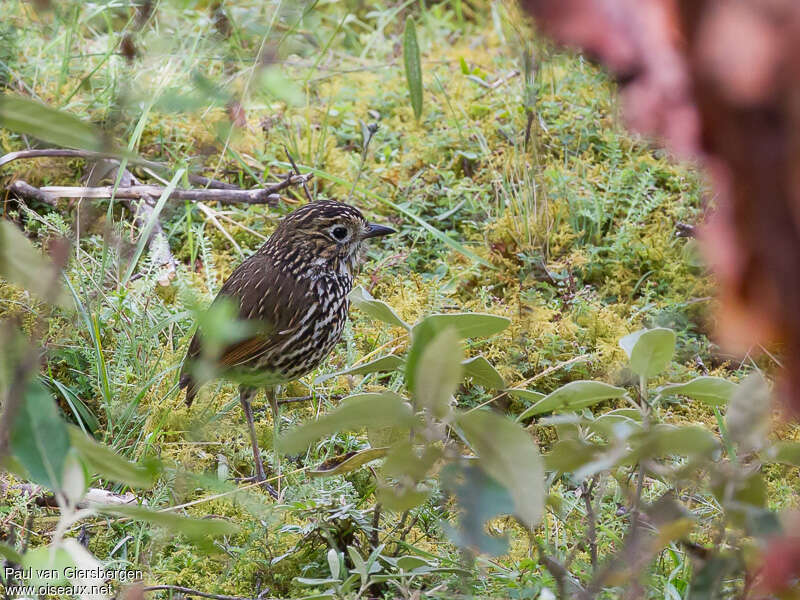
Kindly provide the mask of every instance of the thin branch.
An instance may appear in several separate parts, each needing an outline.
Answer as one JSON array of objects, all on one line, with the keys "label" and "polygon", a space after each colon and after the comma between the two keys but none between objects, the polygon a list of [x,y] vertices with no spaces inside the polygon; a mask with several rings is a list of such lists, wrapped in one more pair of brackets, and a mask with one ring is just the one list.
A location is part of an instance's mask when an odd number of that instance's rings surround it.
[{"label": "thin branch", "polygon": [[[151,185],[135,185],[128,187],[120,187],[114,192],[114,186],[85,187],[73,186],[51,186],[39,188],[41,192],[60,198],[94,198],[101,199],[115,197],[119,199],[139,199],[147,196],[154,197],[160,197],[165,188],[161,186]],[[183,189],[178,188],[170,195],[170,199],[195,201],[218,202],[225,204],[245,203],[250,204],[276,204],[280,196],[270,189],[243,190]]]},{"label": "thin branch", "polygon": [[21,180],[18,180],[11,183],[7,188],[8,191],[20,198],[39,201],[52,207],[56,207],[58,196],[47,193]]},{"label": "thin branch", "polygon": [[[300,175],[299,169],[293,158],[289,152],[287,147],[284,144],[284,149],[287,156],[291,164],[296,175]],[[307,198],[308,202],[313,202],[313,199],[307,185],[305,180],[302,185]]]},{"label": "thin branch", "polygon": [[582,485],[582,495],[586,509],[587,527],[587,536],[589,545],[592,569],[593,574],[596,573],[598,565],[598,552],[596,532],[596,516],[592,502],[593,493],[597,480],[597,476],[594,476],[589,485],[584,481]]},{"label": "thin branch", "polygon": [[217,600],[252,600],[247,598],[243,597],[209,593],[181,586],[171,585],[154,585],[152,586],[146,586],[140,589],[142,592],[163,591],[175,591],[183,594],[187,594]]}]

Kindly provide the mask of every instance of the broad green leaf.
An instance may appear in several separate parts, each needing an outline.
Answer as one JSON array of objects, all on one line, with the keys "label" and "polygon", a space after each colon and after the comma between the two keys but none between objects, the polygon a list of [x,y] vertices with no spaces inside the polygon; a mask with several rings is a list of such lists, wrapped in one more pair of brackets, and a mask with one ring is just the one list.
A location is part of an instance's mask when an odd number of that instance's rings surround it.
[{"label": "broad green leaf", "polygon": [[316,469],[307,472],[312,477],[320,477],[344,474],[353,471],[370,462],[385,457],[389,450],[388,446],[378,448],[369,448],[364,450],[351,452],[328,459],[319,465]]},{"label": "broad green leaf", "polygon": [[340,572],[340,562],[339,555],[338,551],[334,548],[330,548],[327,554],[327,560],[331,574],[332,578],[338,580]]},{"label": "broad green leaf", "polygon": [[[32,577],[26,580],[25,584],[34,586],[47,585],[56,586],[66,584],[68,580],[65,574],[66,568],[75,566],[74,560],[64,548],[58,547],[54,548],[44,545],[28,551],[23,555],[20,565],[23,569],[31,569]],[[54,573],[56,577],[50,577]]]},{"label": "broad green leaf", "polygon": [[403,39],[403,49],[405,70],[411,104],[416,118],[418,121],[422,113],[423,93],[422,74],[420,52],[416,32],[415,24],[413,18],[409,16],[406,20]]},{"label": "broad green leaf", "polygon": [[774,462],[787,464],[796,466],[800,466],[800,442],[790,441],[781,441],[776,443],[766,452],[762,458],[766,462]]},{"label": "broad green leaf", "polygon": [[0,220],[0,276],[9,282],[20,286],[33,293],[41,299],[46,299],[64,308],[71,307],[67,293],[62,284],[61,274],[57,272],[51,261],[42,254],[14,224],[6,220]]},{"label": "broad green leaf", "polygon": [[573,438],[567,438],[557,442],[552,448],[544,457],[545,465],[548,470],[564,472],[573,472],[591,462],[597,460],[598,456],[602,453],[603,448],[593,444],[589,444],[581,440]]},{"label": "broad green leaf", "polygon": [[185,517],[171,512],[157,511],[140,506],[124,505],[99,505],[94,507],[99,513],[129,517],[161,527],[171,532],[184,535],[191,540],[198,541],[210,537],[235,534],[239,528],[236,524],[230,521],[219,519],[209,519]]},{"label": "broad green leaf", "polygon": [[376,495],[379,503],[387,509],[392,511],[399,512],[409,510],[420,505],[427,500],[432,491],[424,486],[399,484],[395,485],[379,484],[376,490]]},{"label": "broad green leaf", "polygon": [[668,366],[674,354],[676,339],[674,331],[666,328],[656,328],[648,330],[641,330],[620,339],[619,344],[629,357],[631,370],[642,377],[648,378],[658,374]]},{"label": "broad green leaf", "polygon": [[22,560],[22,555],[19,554],[13,547],[6,543],[0,541],[0,556],[6,559],[7,563],[12,563],[21,564]]},{"label": "broad green leaf", "polygon": [[355,395],[344,399],[334,411],[287,433],[279,438],[279,446],[284,453],[298,452],[306,449],[310,442],[343,430],[353,430],[365,427],[401,426],[410,427],[414,422],[413,414],[409,405],[398,395],[388,391],[381,393],[368,393]]},{"label": "broad green leaf", "polygon": [[318,384],[335,377],[346,375],[360,375],[378,372],[389,372],[397,370],[406,363],[403,359],[395,355],[388,355],[363,364],[352,367],[341,371],[320,376],[315,379],[313,383]]},{"label": "broad green leaf", "polygon": [[406,555],[398,558],[396,562],[396,566],[400,569],[404,571],[411,571],[421,566],[431,566],[429,562],[419,557]]},{"label": "broad green leaf", "polygon": [[116,482],[139,488],[148,488],[152,486],[158,473],[158,469],[151,465],[145,467],[137,465],[123,458],[117,454],[109,447],[97,442],[82,432],[76,426],[70,426],[69,433],[71,443],[81,457],[94,472],[107,479]]},{"label": "broad green leaf", "polygon": [[[445,530],[454,543],[473,552],[484,553],[497,556],[506,552],[508,548],[508,536],[498,536],[487,534],[486,523],[497,517],[514,513],[515,505],[508,489],[488,474],[485,469],[470,465],[446,469],[442,474],[443,486],[454,491],[460,511],[457,528],[444,523]],[[458,475],[458,483],[454,485],[454,473]]]},{"label": "broad green leaf", "polygon": [[417,406],[429,410],[435,417],[444,418],[450,411],[450,398],[455,392],[461,380],[461,362],[463,355],[460,339],[453,328],[447,328],[437,334],[433,340],[425,347],[417,364],[414,380],[414,393]]},{"label": "broad green leaf", "polygon": [[19,133],[29,135],[58,146],[74,148],[97,152],[103,152],[105,145],[102,133],[94,127],[71,114],[47,106],[34,100],[6,94],[0,96],[0,127]]},{"label": "broad green leaf", "polygon": [[505,392],[513,396],[529,402],[537,402],[544,398],[546,394],[534,391],[513,388],[505,389]]},{"label": "broad green leaf", "polygon": [[646,458],[656,458],[666,456],[685,456],[689,457],[702,456],[707,456],[717,449],[719,445],[715,437],[710,431],[698,426],[684,426],[678,427],[664,424],[655,426],[649,431],[644,432],[631,439],[636,447],[629,456],[632,462]]},{"label": "broad green leaf", "polygon": [[709,376],[701,376],[682,384],[677,384],[669,385],[659,388],[658,393],[662,396],[682,395],[701,402],[710,406],[722,406],[727,404],[731,396],[738,386],[730,381],[722,378]]},{"label": "broad green leaf", "polygon": [[739,452],[746,453],[760,449],[766,445],[770,427],[771,401],[769,388],[763,378],[758,373],[749,376],[742,382],[731,396],[726,414],[726,424],[730,438],[736,445]]},{"label": "broad green leaf", "polygon": [[411,389],[415,389],[416,366],[428,344],[434,339],[437,333],[447,328],[454,328],[460,338],[484,337],[495,334],[505,329],[510,323],[509,319],[495,315],[476,313],[455,313],[451,314],[436,314],[428,316],[415,324],[412,330],[412,343],[406,359],[406,385]]},{"label": "broad green leaf", "polygon": [[500,375],[484,356],[478,356],[466,360],[462,362],[462,366],[465,376],[471,377],[473,383],[492,389],[502,389],[505,385],[505,383]]},{"label": "broad green leaf", "polygon": [[535,443],[528,433],[519,425],[501,416],[485,411],[474,411],[460,415],[457,421],[469,442],[478,455],[481,468],[508,490],[513,500],[516,515],[524,525],[531,529],[540,521],[544,505],[544,474],[542,461]]},{"label": "broad green leaf", "polygon": [[549,394],[527,409],[517,417],[518,421],[540,414],[551,412],[574,411],[588,407],[609,399],[620,398],[626,394],[625,389],[597,381],[585,381],[581,380],[568,383]]},{"label": "broad green leaf", "polygon": [[446,313],[430,315],[414,326],[414,330],[419,329],[424,322],[432,325],[437,332],[449,327],[454,328],[461,339],[474,338],[485,338],[496,334],[506,329],[512,323],[509,318],[492,314],[480,313]]},{"label": "broad green leaf", "polygon": [[349,297],[350,301],[360,310],[364,312],[370,317],[394,326],[398,326],[409,330],[410,326],[401,319],[389,305],[384,302],[377,300],[362,286],[358,286],[350,292]]},{"label": "broad green leaf", "polygon": [[66,423],[62,420],[55,402],[39,379],[29,382],[25,390],[25,398],[13,425],[10,436],[10,445],[12,453],[34,481],[54,491],[60,490],[66,457],[70,447],[70,443]]}]

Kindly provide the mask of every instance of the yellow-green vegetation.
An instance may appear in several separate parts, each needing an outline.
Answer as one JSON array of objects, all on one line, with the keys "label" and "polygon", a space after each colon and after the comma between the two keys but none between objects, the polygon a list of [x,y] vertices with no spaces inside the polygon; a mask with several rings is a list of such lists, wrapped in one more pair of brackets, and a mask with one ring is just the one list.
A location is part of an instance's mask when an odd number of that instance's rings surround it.
[{"label": "yellow-green vegetation", "polygon": [[[111,139],[141,156],[249,188],[268,183],[290,170],[287,151],[303,171],[312,170],[311,195],[353,202],[375,221],[394,225],[400,233],[371,248],[358,282],[412,324],[432,313],[479,312],[509,317],[511,326],[488,339],[468,342],[465,356],[486,356],[509,386],[548,393],[571,381],[593,379],[634,390],[639,383],[618,340],[641,328],[667,327],[677,332],[676,356],[650,387],[709,374],[739,382],[750,371],[775,368],[773,360],[727,357],[711,340],[714,283],[702,264],[695,241],[677,236],[677,224],[702,221],[704,182],[698,173],[625,131],[617,117],[614,84],[584,57],[550,48],[511,2],[262,2],[258,1],[56,2],[43,10],[34,2],[5,0],[0,28],[0,85],[101,126]],[[242,479],[252,474],[252,455],[233,383],[208,384],[189,410],[174,386],[198,310],[204,308],[239,261],[258,247],[283,216],[306,200],[302,189],[289,189],[277,206],[199,206],[168,200],[160,218],[179,268],[170,286],[158,284],[158,267],[145,252],[130,283],[119,285],[140,236],[127,209],[104,200],[59,201],[57,208],[7,201],[5,211],[42,248],[61,234],[76,240],[66,275],[80,304],[74,314],[54,310],[47,321],[45,381],[65,414],[129,460],[158,458],[165,467],[153,490],[133,490],[151,509],[178,506],[183,516],[215,516],[240,526],[238,533],[199,545],[148,523],[114,517],[88,523],[88,550],[113,568],[142,568],[148,584],[167,584],[244,597],[300,597],[325,590],[295,578],[330,578],[328,549],[358,547],[366,557],[377,538],[391,555],[420,555],[440,567],[467,569],[468,574],[437,572],[402,589],[382,581],[365,594],[391,597],[421,589],[424,597],[539,597],[543,588],[562,589],[542,556],[561,562],[584,586],[593,576],[581,482],[565,474],[552,480],[545,523],[531,535],[509,518],[491,518],[488,532],[510,535],[509,551],[491,560],[461,550],[447,531],[459,508],[434,480],[432,498],[406,514],[383,511],[374,522],[375,480],[369,468],[318,480],[305,474],[327,459],[366,447],[364,432],[340,432],[283,461],[287,502],[279,506]],[[315,378],[409,348],[410,334],[352,309],[344,340],[316,372],[282,391],[287,396],[312,396],[311,401],[283,406],[281,428],[286,430],[332,411],[344,395],[403,387],[400,373],[338,376],[315,384]],[[637,482],[631,466],[627,477],[607,475],[595,491],[598,554],[603,562],[621,550],[630,519],[625,511]],[[693,566],[677,534],[642,572],[651,597],[687,597]],[[32,506],[15,487],[21,481],[3,474],[0,522],[26,532],[29,547],[45,544],[54,523],[51,509]],[[0,169],[0,182],[22,179],[33,185],[80,185],[84,161],[48,158],[14,162]],[[695,480],[681,490],[695,516],[686,538],[701,545],[718,541],[719,504]],[[422,58],[423,110],[415,119],[403,65],[403,30],[408,16],[414,18]],[[721,432],[712,407],[673,397],[659,408],[663,421]],[[1,284],[0,318],[20,319],[26,332],[46,306],[17,286]],[[774,511],[797,505],[797,468],[773,465],[765,469],[768,504]],[[456,396],[462,410],[485,404],[514,417],[532,402],[466,383]],[[273,462],[272,423],[263,397],[255,410],[265,460]],[[545,454],[560,439],[558,426],[536,420],[526,428]],[[1,153],[24,149],[35,141],[0,127]],[[642,490],[643,502],[656,502],[671,486],[653,477]],[[607,401],[592,409],[631,408],[623,401]],[[608,581],[601,597],[618,597],[621,590]],[[783,427],[777,437],[796,440],[797,429]],[[380,125],[367,148],[365,131],[369,123]],[[99,479],[93,485],[123,492],[128,489]],[[136,169],[138,177],[153,181],[154,172]],[[727,585],[741,587],[741,571]]]}]

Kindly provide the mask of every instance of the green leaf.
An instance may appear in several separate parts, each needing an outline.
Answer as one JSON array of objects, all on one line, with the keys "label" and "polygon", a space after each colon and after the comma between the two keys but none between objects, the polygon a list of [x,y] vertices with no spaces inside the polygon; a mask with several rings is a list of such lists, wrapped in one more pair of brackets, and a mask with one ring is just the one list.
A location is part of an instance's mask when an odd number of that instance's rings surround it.
[{"label": "green leaf", "polygon": [[479,463],[484,471],[508,490],[513,500],[516,515],[524,525],[531,529],[541,520],[544,504],[544,473],[542,461],[535,443],[528,433],[519,425],[501,416],[485,411],[473,411],[459,416],[457,422],[462,429],[468,441],[479,456]]},{"label": "green leaf", "polygon": [[410,427],[414,422],[413,414],[409,405],[398,395],[388,391],[381,393],[368,393],[355,395],[344,399],[336,410],[285,434],[279,440],[279,446],[284,453],[298,452],[306,449],[311,442],[339,431],[359,429],[363,427],[402,426]]},{"label": "green leaf", "polygon": [[0,95],[0,127],[19,133],[29,135],[58,146],[101,152],[105,147],[104,140],[101,132],[89,124],[70,114],[47,106],[38,102],[18,96]]},{"label": "green leaf", "polygon": [[659,395],[663,396],[682,395],[701,402],[710,406],[722,406],[727,404],[732,394],[737,388],[737,384],[723,378],[708,376],[701,376],[682,384],[674,384],[665,386],[658,389]]},{"label": "green leaf", "polygon": [[634,462],[643,458],[654,458],[666,456],[685,456],[689,457],[708,456],[714,452],[719,446],[715,437],[710,431],[698,426],[685,426],[679,427],[663,424],[654,426],[651,430],[635,435],[632,439],[636,448],[630,455],[630,460]]},{"label": "green leaf", "polygon": [[141,506],[123,505],[100,505],[94,507],[99,513],[129,517],[161,527],[171,532],[184,535],[192,541],[198,541],[213,537],[234,534],[240,529],[235,523],[221,519],[211,519],[184,517],[170,512],[152,510]]},{"label": "green leaf", "polygon": [[461,339],[474,338],[485,338],[496,334],[506,329],[512,321],[506,317],[483,313],[446,313],[444,314],[434,314],[427,317],[414,326],[414,331],[425,323],[432,325],[437,332],[449,327],[454,328]]},{"label": "green leaf", "polygon": [[648,378],[658,374],[666,368],[672,359],[675,350],[676,338],[674,331],[666,328],[655,328],[648,330],[641,330],[620,339],[619,344],[629,357],[631,370],[640,376]]},{"label": "green leaf", "polygon": [[69,435],[72,445],[91,470],[103,477],[116,482],[139,488],[148,488],[152,486],[158,473],[158,469],[151,465],[144,467],[132,463],[118,455],[109,447],[99,443],[83,433],[76,426],[70,426]]},{"label": "green leaf", "polygon": [[528,408],[515,419],[520,421],[533,416],[550,412],[575,411],[594,405],[605,400],[623,397],[626,393],[625,389],[597,381],[586,381],[582,380],[568,383],[549,394]]},{"label": "green leaf", "polygon": [[55,491],[60,490],[66,457],[70,448],[70,444],[66,423],[62,420],[55,402],[39,379],[28,382],[25,392],[25,398],[13,425],[10,436],[11,451],[26,470],[33,481]]},{"label": "green leaf", "polygon": [[4,542],[0,542],[0,556],[1,556],[11,563],[21,564],[22,560],[22,556],[10,545]]},{"label": "green leaf", "polygon": [[737,446],[738,452],[745,453],[760,449],[766,445],[770,427],[771,401],[769,388],[763,378],[758,374],[754,374],[747,377],[738,387],[730,399],[726,415],[726,425],[731,439]]},{"label": "green leaf", "polygon": [[[507,551],[509,542],[508,536],[487,535],[486,524],[491,519],[514,512],[515,506],[508,489],[493,478],[484,469],[466,465],[442,473],[443,485],[447,488],[454,489],[458,504],[461,510],[458,518],[458,527],[454,528],[448,524],[443,525],[450,538],[458,545],[474,552],[485,553],[496,556],[503,554]],[[456,486],[450,480],[455,479],[454,473],[458,476],[459,482]]]},{"label": "green leaf", "polygon": [[492,389],[501,389],[505,387],[505,383],[500,375],[484,356],[478,356],[466,360],[462,362],[462,366],[465,376],[472,378],[473,384],[477,384]]},{"label": "green leaf", "polygon": [[455,313],[451,314],[436,314],[428,316],[415,324],[412,330],[412,343],[406,359],[406,384],[409,389],[415,389],[416,368],[424,350],[435,337],[437,333],[449,328],[453,328],[460,338],[483,337],[495,334],[505,329],[510,323],[509,319],[494,315],[478,313]]},{"label": "green leaf", "polygon": [[544,398],[546,394],[534,391],[513,388],[505,389],[505,392],[520,399],[525,400],[529,402],[537,402]]},{"label": "green leaf", "polygon": [[403,51],[406,77],[409,90],[411,104],[416,118],[418,121],[422,113],[423,93],[421,62],[419,46],[418,44],[415,24],[413,18],[409,16],[406,20],[403,39]]},{"label": "green leaf", "polygon": [[401,570],[406,571],[411,571],[422,566],[432,566],[429,562],[419,557],[406,555],[398,558],[395,565]]},{"label": "green leaf", "polygon": [[314,383],[318,384],[335,377],[346,375],[359,375],[380,372],[387,372],[396,371],[406,363],[403,359],[395,355],[388,355],[363,364],[359,365],[337,372],[323,375],[315,378]]},{"label": "green leaf", "polygon": [[545,464],[547,469],[552,471],[567,472],[573,472],[587,464],[591,463],[597,459],[601,452],[602,448],[575,438],[567,438],[557,442],[552,448],[544,457]]},{"label": "green leaf", "polygon": [[315,469],[307,472],[312,477],[320,477],[344,474],[353,471],[370,462],[385,457],[389,450],[388,446],[378,448],[369,448],[364,450],[349,452],[326,460]]},{"label": "green leaf", "polygon": [[0,223],[0,276],[9,282],[20,286],[33,293],[41,299],[47,299],[63,308],[69,308],[71,304],[68,296],[62,284],[61,277],[50,260],[44,256],[14,224],[3,219]]},{"label": "green leaf", "polygon": [[782,463],[795,466],[800,466],[800,442],[788,441],[781,441],[774,444],[765,454],[762,458],[766,462],[773,462]]},{"label": "green leaf", "polygon": [[414,380],[414,388],[415,400],[419,407],[427,409],[436,417],[443,418],[450,412],[450,398],[455,392],[461,380],[461,362],[463,354],[459,338],[454,329],[448,328],[437,334],[433,340],[425,347],[417,364]]},{"label": "green leaf", "polygon": [[[50,585],[56,586],[69,582],[64,571],[69,567],[75,567],[75,562],[65,548],[59,547],[54,548],[44,545],[27,551],[23,556],[20,565],[23,569],[31,569],[32,577],[26,580],[26,584],[31,586]],[[50,576],[55,573],[55,577]]]},{"label": "green leaf", "polygon": [[340,572],[340,567],[341,565],[338,551],[334,548],[330,548],[327,554],[327,560],[331,574],[333,579],[338,580]]},{"label": "green leaf", "polygon": [[350,292],[349,297],[350,301],[360,310],[364,312],[370,317],[394,326],[398,326],[409,330],[412,328],[401,319],[389,305],[372,297],[368,291],[361,286],[358,286]]}]

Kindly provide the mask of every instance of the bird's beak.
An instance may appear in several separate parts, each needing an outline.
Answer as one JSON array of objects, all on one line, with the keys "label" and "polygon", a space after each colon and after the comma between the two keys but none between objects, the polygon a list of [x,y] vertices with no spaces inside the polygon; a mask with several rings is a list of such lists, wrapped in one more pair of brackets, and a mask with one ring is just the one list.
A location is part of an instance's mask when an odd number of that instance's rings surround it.
[{"label": "bird's beak", "polygon": [[366,230],[362,234],[361,238],[364,239],[383,236],[391,234],[396,233],[396,230],[390,227],[372,223],[368,223]]}]

